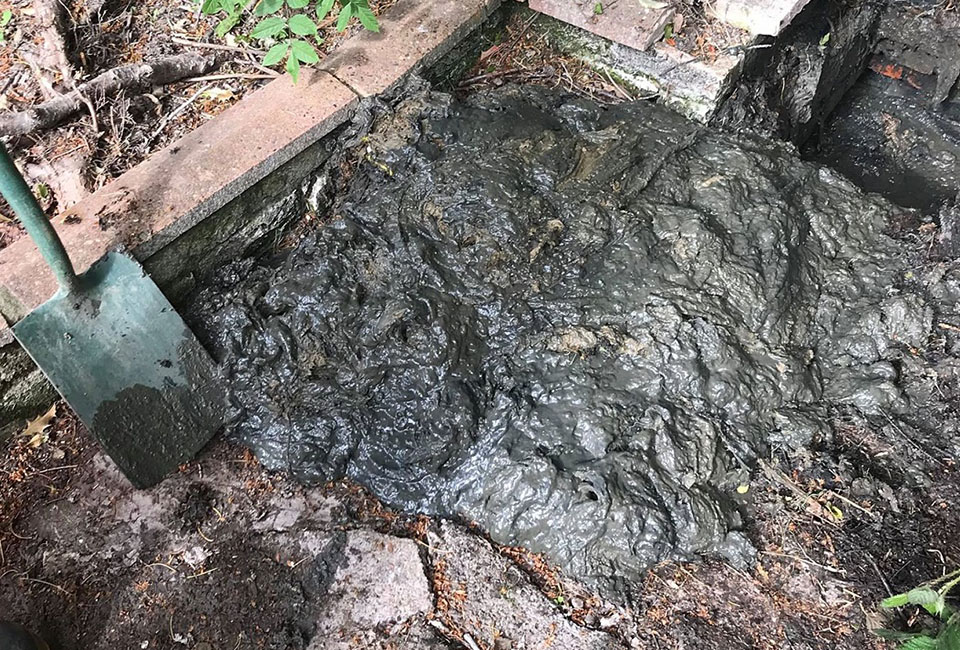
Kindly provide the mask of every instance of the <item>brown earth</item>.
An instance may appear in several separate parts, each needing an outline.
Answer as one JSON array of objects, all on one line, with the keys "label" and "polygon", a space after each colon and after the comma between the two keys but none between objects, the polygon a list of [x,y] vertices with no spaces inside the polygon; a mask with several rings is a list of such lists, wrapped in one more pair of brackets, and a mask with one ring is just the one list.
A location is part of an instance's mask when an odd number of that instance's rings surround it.
[{"label": "brown earth", "polygon": [[[669,563],[653,568],[641,583],[630,586],[631,602],[613,603],[563,575],[539,557],[520,549],[495,546],[470,526],[393,513],[357,486],[344,482],[308,489],[262,469],[248,452],[221,441],[155,489],[132,490],[67,411],[39,440],[18,436],[4,448],[0,481],[0,612],[41,632],[58,648],[461,648],[882,648],[870,632],[879,599],[955,567],[960,559],[960,492],[951,466],[931,475],[926,488],[898,488],[849,479],[852,457],[844,439],[805,458],[770,460],[758,469],[743,496],[749,531],[759,550],[755,567],[743,571],[715,559]],[[897,442],[869,432],[869,449],[881,454]]]}]

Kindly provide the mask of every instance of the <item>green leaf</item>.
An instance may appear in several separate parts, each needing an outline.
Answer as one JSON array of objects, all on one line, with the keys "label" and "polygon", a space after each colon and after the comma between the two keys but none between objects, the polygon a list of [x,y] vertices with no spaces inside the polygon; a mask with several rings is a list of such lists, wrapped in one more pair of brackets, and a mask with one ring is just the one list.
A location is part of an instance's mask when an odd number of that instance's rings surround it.
[{"label": "green leaf", "polygon": [[828,33],[824,34],[819,41],[819,45],[820,47],[824,47],[829,43],[831,36],[832,35],[828,32]]},{"label": "green leaf", "polygon": [[356,6],[357,15],[362,25],[369,31],[378,33],[380,30],[377,18],[376,16],[370,8],[364,4]]},{"label": "green leaf", "polygon": [[253,13],[257,16],[263,16],[275,13],[281,9],[284,0],[261,0]]},{"label": "green leaf", "polygon": [[909,603],[910,601],[907,593],[901,593],[884,599],[881,603],[881,607],[886,608],[893,608],[900,607]]},{"label": "green leaf", "polygon": [[271,47],[266,54],[262,62],[264,66],[270,66],[275,65],[281,61],[287,54],[290,48],[289,44],[285,42],[279,43]]},{"label": "green leaf", "polygon": [[310,64],[319,63],[319,58],[315,49],[307,42],[300,40],[292,40],[290,44],[293,56],[303,63]]},{"label": "green leaf", "polygon": [[299,79],[300,64],[296,56],[289,56],[286,65],[286,69],[290,74],[292,78],[294,83],[297,83]]},{"label": "green leaf", "polygon": [[921,606],[930,614],[934,616],[941,616],[943,612],[945,605],[945,600],[938,598],[938,600],[933,603],[926,603]]},{"label": "green leaf", "polygon": [[920,635],[906,641],[901,645],[901,650],[938,650],[938,644],[937,640],[926,635]]},{"label": "green leaf", "polygon": [[938,592],[928,587],[916,587],[906,593],[909,603],[917,605],[924,605],[933,604],[940,600],[940,596]]},{"label": "green leaf", "polygon": [[286,23],[282,18],[276,17],[269,17],[264,19],[251,31],[251,36],[256,39],[263,39],[275,37],[284,31],[286,27]]},{"label": "green leaf", "polygon": [[322,0],[318,3],[316,12],[318,20],[322,20],[329,14],[333,7],[335,0]]},{"label": "green leaf", "polygon": [[292,9],[297,10],[302,9],[308,5],[310,0],[287,0],[287,5]]},{"label": "green leaf", "polygon": [[208,15],[214,15],[220,11],[221,7],[220,0],[204,0],[201,6],[201,13]]},{"label": "green leaf", "polygon": [[317,34],[317,25],[308,17],[302,14],[298,14],[289,18],[288,25],[290,29],[294,34],[302,36],[308,36]]},{"label": "green leaf", "polygon": [[0,27],[4,27],[9,24],[12,18],[12,10],[6,8],[0,16]]},{"label": "green leaf", "polygon": [[337,31],[341,32],[345,30],[354,12],[354,5],[351,3],[343,6],[339,12],[336,27]]},{"label": "green leaf", "polygon": [[215,29],[215,33],[218,38],[222,38],[237,25],[242,16],[242,12],[238,11],[230,15],[220,21]]},{"label": "green leaf", "polygon": [[960,621],[954,622],[956,620],[952,618],[938,636],[938,641],[940,646],[940,650],[960,650]]}]

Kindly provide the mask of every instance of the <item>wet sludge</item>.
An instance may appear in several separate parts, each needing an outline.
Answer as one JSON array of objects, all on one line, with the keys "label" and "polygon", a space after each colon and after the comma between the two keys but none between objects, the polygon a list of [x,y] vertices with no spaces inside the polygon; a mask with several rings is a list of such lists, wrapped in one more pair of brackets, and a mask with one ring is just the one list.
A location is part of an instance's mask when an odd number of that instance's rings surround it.
[{"label": "wet sludge", "polygon": [[[278,259],[240,264],[198,298],[196,311],[229,370],[235,435],[272,468],[288,469],[305,482],[351,476],[394,507],[475,521],[497,541],[541,551],[582,579],[611,589],[660,559],[714,551],[742,561],[751,554],[734,490],[758,457],[831,439],[831,419],[838,411],[886,419],[938,408],[943,398],[920,380],[922,362],[905,362],[903,349],[926,347],[937,305],[908,284],[910,247],[883,234],[894,206],[865,195],[830,170],[800,161],[791,147],[755,138],[707,132],[663,109],[645,103],[607,108],[544,90],[508,88],[458,101],[437,92],[414,98],[371,135],[369,156],[331,220]],[[956,290],[937,294],[951,303]]]}]

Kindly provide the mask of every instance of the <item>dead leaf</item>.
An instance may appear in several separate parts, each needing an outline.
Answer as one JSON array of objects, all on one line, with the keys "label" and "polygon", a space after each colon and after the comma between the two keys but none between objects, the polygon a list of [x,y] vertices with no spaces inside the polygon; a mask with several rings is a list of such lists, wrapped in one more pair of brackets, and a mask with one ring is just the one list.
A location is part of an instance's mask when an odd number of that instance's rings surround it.
[{"label": "dead leaf", "polygon": [[202,97],[206,99],[221,102],[228,101],[234,97],[234,93],[230,90],[218,87],[213,87],[203,92]]},{"label": "dead leaf", "polygon": [[49,438],[47,430],[57,415],[57,407],[55,403],[47,412],[34,420],[28,422],[27,426],[21,435],[30,438],[27,444],[31,447],[36,448],[46,442]]}]

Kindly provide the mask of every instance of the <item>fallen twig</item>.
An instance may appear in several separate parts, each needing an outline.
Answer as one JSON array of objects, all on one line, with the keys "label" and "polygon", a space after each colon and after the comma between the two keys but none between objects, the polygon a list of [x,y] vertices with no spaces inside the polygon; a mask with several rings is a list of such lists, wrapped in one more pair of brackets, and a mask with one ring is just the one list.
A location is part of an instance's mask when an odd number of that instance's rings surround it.
[{"label": "fallen twig", "polygon": [[237,52],[245,53],[264,54],[264,51],[254,48],[250,48],[221,44],[201,42],[179,37],[171,37],[173,42],[181,45],[185,45],[202,49],[209,49],[213,50]]},{"label": "fallen twig", "polygon": [[208,73],[218,65],[216,56],[192,54],[182,54],[162,58],[151,63],[133,64],[118,67],[101,74],[89,81],[80,85],[73,91],[45,102],[25,111],[0,116],[0,136],[21,136],[37,130],[52,127],[80,111],[85,105],[84,98],[100,98],[115,94],[122,89],[142,92],[153,87]]},{"label": "fallen twig", "polygon": [[231,73],[225,74],[209,75],[185,79],[184,82],[192,83],[199,82],[207,82],[234,79],[257,80],[277,78],[282,75],[275,73],[268,74],[264,73]]},{"label": "fallen twig", "polygon": [[158,126],[148,139],[148,143],[156,139],[173,119],[182,113],[205,92],[213,86],[208,83],[196,92],[171,112],[165,115]]}]

